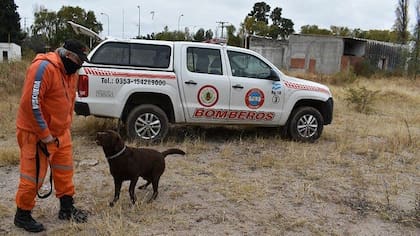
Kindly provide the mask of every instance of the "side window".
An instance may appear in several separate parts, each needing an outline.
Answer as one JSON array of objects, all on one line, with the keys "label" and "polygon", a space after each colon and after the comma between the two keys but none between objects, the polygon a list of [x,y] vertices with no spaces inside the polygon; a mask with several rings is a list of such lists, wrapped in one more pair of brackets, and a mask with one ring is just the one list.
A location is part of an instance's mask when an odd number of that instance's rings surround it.
[{"label": "side window", "polygon": [[204,48],[189,47],[187,50],[187,69],[192,72],[199,73],[222,75],[223,73],[221,61],[221,57],[220,50],[216,49],[208,49]]},{"label": "side window", "polygon": [[140,44],[118,43],[112,42],[105,44],[98,49],[91,59],[92,63],[115,65],[126,65],[146,67],[157,68],[168,68],[170,63],[171,48],[169,46],[159,45]]},{"label": "side window", "polygon": [[130,56],[130,65],[136,66],[156,68],[169,68],[171,50],[169,46],[160,45],[138,44],[132,44]]},{"label": "side window", "polygon": [[111,42],[103,45],[97,50],[91,59],[92,63],[104,64],[121,65],[128,65],[129,63],[129,44],[123,43],[119,43]]},{"label": "side window", "polygon": [[233,76],[242,77],[264,79],[269,77],[271,72],[271,68],[264,62],[258,58],[252,55],[238,52],[228,51],[228,55]]}]

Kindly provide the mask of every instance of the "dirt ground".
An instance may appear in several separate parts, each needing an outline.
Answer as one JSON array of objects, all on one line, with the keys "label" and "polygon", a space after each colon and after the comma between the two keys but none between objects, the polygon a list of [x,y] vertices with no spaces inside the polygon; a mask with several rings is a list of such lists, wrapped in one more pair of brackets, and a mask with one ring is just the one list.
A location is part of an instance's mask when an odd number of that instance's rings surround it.
[{"label": "dirt ground", "polygon": [[[280,139],[273,130],[250,129],[246,131],[212,129],[196,131],[202,135],[184,136],[178,133],[172,134],[173,141],[148,146],[162,151],[171,147],[177,147],[187,151],[187,156],[171,155],[166,158],[166,170],[161,179],[158,199],[150,204],[145,203],[152,191],[151,186],[146,190],[136,190],[138,201],[135,206],[131,206],[128,195],[128,182],[124,183],[119,202],[112,209],[108,205],[113,195],[113,183],[101,148],[95,144],[93,135],[83,135],[79,132],[74,133],[74,142],[76,205],[89,211],[89,222],[85,224],[68,223],[57,219],[58,201],[54,196],[38,200],[32,215],[48,229],[39,235],[247,235],[420,235],[419,220],[419,208],[415,211],[420,179],[419,175],[399,176],[411,180],[388,200],[392,202],[385,207],[388,196],[375,188],[373,183],[355,185],[358,169],[371,179],[380,178],[377,170],[369,171],[365,156],[355,153],[347,153],[338,157],[336,151],[339,144],[328,135],[328,128],[324,131],[326,136],[315,144],[302,144]],[[12,224],[15,211],[14,199],[19,177],[18,166],[2,166],[0,170],[0,234],[21,235],[25,232]],[[0,142],[1,147],[16,145],[14,137],[4,138]],[[413,153],[402,153],[403,158],[415,158]],[[136,142],[130,146],[140,146]],[[352,168],[360,164],[360,168]]]}]

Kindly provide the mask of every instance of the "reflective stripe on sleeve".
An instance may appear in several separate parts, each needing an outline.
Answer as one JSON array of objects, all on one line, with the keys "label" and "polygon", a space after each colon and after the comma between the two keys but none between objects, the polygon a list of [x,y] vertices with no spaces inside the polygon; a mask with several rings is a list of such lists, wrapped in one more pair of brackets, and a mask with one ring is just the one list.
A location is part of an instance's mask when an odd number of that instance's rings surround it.
[{"label": "reflective stripe on sleeve", "polygon": [[43,77],[44,72],[49,62],[47,61],[42,61],[36,73],[34,82],[32,90],[32,110],[35,118],[41,130],[45,130],[47,127],[46,123],[42,115],[39,105],[39,94]]}]

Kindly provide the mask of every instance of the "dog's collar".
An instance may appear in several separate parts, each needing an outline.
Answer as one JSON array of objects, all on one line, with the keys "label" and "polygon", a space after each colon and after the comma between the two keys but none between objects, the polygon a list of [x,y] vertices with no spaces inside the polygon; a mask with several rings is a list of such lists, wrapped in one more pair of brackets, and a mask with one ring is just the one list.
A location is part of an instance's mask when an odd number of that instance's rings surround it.
[{"label": "dog's collar", "polygon": [[125,145],[122,150],[115,154],[111,156],[107,156],[107,158],[106,156],[107,160],[110,160],[115,158],[119,156],[126,150],[127,146]]}]

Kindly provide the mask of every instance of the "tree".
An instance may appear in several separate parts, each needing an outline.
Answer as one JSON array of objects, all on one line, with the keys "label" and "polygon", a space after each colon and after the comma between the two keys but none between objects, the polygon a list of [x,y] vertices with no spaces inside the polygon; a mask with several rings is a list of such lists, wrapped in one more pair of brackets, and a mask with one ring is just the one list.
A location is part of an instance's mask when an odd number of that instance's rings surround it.
[{"label": "tree", "polygon": [[268,24],[268,14],[270,11],[270,6],[264,2],[258,2],[254,4],[253,9],[248,15],[248,16],[255,17],[255,20],[257,21],[266,22],[264,23]]},{"label": "tree", "polygon": [[293,29],[294,24],[292,20],[291,19],[283,18],[282,17],[280,28],[280,36],[282,39],[286,39],[288,36],[294,32],[294,27]]},{"label": "tree", "polygon": [[194,41],[196,41],[201,42],[205,40],[205,30],[202,28],[200,28],[194,35]]},{"label": "tree", "polygon": [[74,38],[79,40],[90,46],[91,42],[89,37],[84,35],[76,35],[72,28],[67,22],[71,21],[84,26],[98,33],[102,31],[102,24],[97,21],[93,11],[86,12],[85,10],[79,7],[63,6],[57,13],[53,11],[48,11],[46,8],[42,7],[34,14],[35,20],[32,29],[32,35],[42,35],[50,48],[53,49],[58,47],[68,38]]},{"label": "tree", "polygon": [[205,39],[208,40],[213,38],[213,34],[214,35],[212,30],[210,29],[208,29],[205,33]]},{"label": "tree", "polygon": [[[263,1],[255,3],[252,11],[247,15],[242,24],[241,24],[244,29],[240,30],[246,34],[257,35],[268,37],[272,37],[274,40],[279,38],[283,39],[287,38],[290,34],[294,32],[293,28],[294,24],[292,20],[282,17],[282,8],[277,7],[269,14],[271,7]],[[269,19],[271,19],[272,25],[269,24]]]},{"label": "tree", "polygon": [[317,25],[302,25],[301,28],[300,32],[301,34],[318,35],[332,35],[332,32],[330,30],[326,29],[319,28]]},{"label": "tree", "polygon": [[17,11],[17,7],[13,0],[1,0],[0,5],[0,42],[12,42],[20,44],[25,35],[21,32],[20,21],[20,17]]},{"label": "tree", "polygon": [[251,16],[247,16],[242,24],[243,29],[244,32],[252,35],[255,33],[256,23],[256,18]]},{"label": "tree", "polygon": [[169,27],[167,26],[165,26],[163,32],[161,32],[157,33],[155,37],[156,37],[157,40],[161,40],[178,41],[185,41],[187,37],[185,32],[176,30],[177,31],[169,31]]},{"label": "tree", "polygon": [[294,32],[293,28],[294,24],[290,19],[284,18],[282,16],[282,8],[278,7],[274,8],[270,16],[271,20],[272,20],[272,24],[269,31],[269,36],[275,39],[280,38],[284,39]]},{"label": "tree", "polygon": [[233,46],[241,46],[241,38],[237,35],[235,36],[234,34],[236,30],[236,28],[232,25],[230,25],[226,27],[227,31],[228,39],[227,44]]},{"label": "tree", "polygon": [[409,6],[408,0],[398,0],[398,4],[395,13],[397,18],[396,19],[394,26],[395,31],[398,33],[398,37],[397,41],[400,43],[405,44],[408,42],[409,38],[409,33],[407,30],[409,21],[408,14],[408,4]]},{"label": "tree", "polygon": [[362,38],[380,41],[387,42],[392,42],[396,43],[398,38],[397,33],[396,31],[382,30],[371,30],[367,31],[364,31],[363,37]]},{"label": "tree", "polygon": [[336,26],[330,26],[330,29],[332,33],[332,35],[337,36],[341,36],[345,37],[347,36],[351,36],[351,31],[348,27]]},{"label": "tree", "polygon": [[270,17],[272,21],[273,25],[281,25],[282,21],[282,8],[276,7],[271,13]]}]

